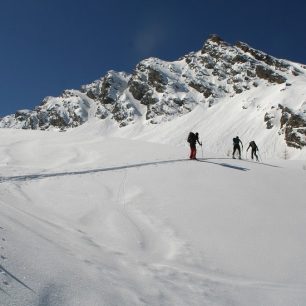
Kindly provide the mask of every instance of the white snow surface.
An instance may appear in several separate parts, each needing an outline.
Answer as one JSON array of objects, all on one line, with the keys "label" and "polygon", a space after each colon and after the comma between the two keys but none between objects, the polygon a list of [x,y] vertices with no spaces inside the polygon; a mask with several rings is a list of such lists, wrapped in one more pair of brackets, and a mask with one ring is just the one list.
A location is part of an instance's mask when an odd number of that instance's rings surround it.
[{"label": "white snow surface", "polygon": [[[247,118],[265,131],[256,140],[260,148],[261,163],[253,162],[245,151],[248,141],[257,136],[256,131],[223,116],[219,129],[209,130],[209,112],[222,113],[227,104],[219,103],[207,111],[199,107],[196,111],[160,125],[136,124],[120,129],[108,120],[102,122],[94,118],[80,127],[65,132],[0,129],[0,305],[10,306],[101,305],[113,306],[166,305],[282,306],[306,305],[306,205],[305,201],[306,157],[304,150],[289,150],[292,160],[284,160],[280,149],[283,144],[276,134],[264,129],[263,124],[250,110],[253,101],[244,101],[250,105],[245,111]],[[185,139],[190,129],[199,131],[204,150],[198,149],[199,161],[188,160],[189,149]],[[233,137],[239,132],[244,143],[243,160],[229,158]]]}]

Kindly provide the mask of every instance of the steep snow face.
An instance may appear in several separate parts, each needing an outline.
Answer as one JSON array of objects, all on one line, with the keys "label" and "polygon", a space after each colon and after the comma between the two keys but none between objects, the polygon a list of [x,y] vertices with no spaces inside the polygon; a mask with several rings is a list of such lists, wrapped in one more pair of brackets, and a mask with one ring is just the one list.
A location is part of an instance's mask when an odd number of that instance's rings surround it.
[{"label": "steep snow face", "polygon": [[[122,128],[141,123],[144,127],[172,122],[167,128],[177,127],[177,122],[184,122],[186,130],[194,126],[196,122],[188,122],[189,113],[202,111],[202,128],[215,134],[223,126],[222,132],[244,133],[255,129],[257,138],[261,138],[268,134],[288,146],[299,150],[306,146],[306,66],[275,58],[265,53],[252,48],[245,43],[239,42],[232,46],[213,34],[204,44],[200,51],[191,53],[174,62],[168,62],[155,58],[150,58],[140,62],[132,75],[121,72],[110,71],[102,78],[88,85],[82,86],[80,90],[67,90],[59,97],[48,97],[33,111],[23,110],[0,120],[0,127],[11,127],[27,129],[57,129],[64,130],[79,126],[93,118],[109,121]],[[174,138],[169,136],[171,142]]]}]

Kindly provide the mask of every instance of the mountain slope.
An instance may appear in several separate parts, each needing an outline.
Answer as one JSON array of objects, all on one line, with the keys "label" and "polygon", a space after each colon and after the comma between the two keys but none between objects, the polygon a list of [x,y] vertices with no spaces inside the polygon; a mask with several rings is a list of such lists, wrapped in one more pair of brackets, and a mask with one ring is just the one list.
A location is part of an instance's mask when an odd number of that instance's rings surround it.
[{"label": "mountain slope", "polygon": [[[172,122],[176,121],[192,112],[198,111],[199,107],[203,109],[203,120],[209,120],[209,125],[204,123],[205,128],[214,131],[220,129],[224,117],[232,118],[231,122],[226,122],[223,130],[245,135],[246,131],[256,130],[257,138],[265,137],[267,130],[271,130],[278,143],[298,150],[306,146],[306,66],[284,60],[277,59],[265,53],[252,48],[245,43],[239,42],[232,46],[213,34],[205,43],[200,51],[191,53],[174,62],[168,62],[153,58],[146,59],[138,64],[132,75],[121,72],[109,71],[107,75],[89,85],[85,85],[79,90],[67,90],[59,97],[48,97],[32,111],[26,110],[19,111],[0,120],[0,127],[12,127],[26,129],[54,129],[67,130],[67,128],[77,127],[94,118],[112,122],[123,128],[140,122],[143,126]],[[216,115],[219,111],[209,111],[219,104],[224,104],[222,117]],[[238,119],[242,126],[246,126],[246,130],[236,131],[232,128]],[[187,131],[193,123],[186,122]],[[277,155],[282,149],[277,148]]]},{"label": "mountain slope", "polygon": [[1,130],[0,225],[0,302],[7,306],[20,305],[126,305],[219,305],[277,305],[281,306],[302,305],[306,298],[306,259],[304,187],[306,180],[306,173],[300,161],[271,161],[259,164],[248,160],[234,160],[206,152],[203,161],[190,161],[184,158],[188,153],[188,148],[121,138],[101,136],[101,122],[97,121],[63,133],[34,131]]}]

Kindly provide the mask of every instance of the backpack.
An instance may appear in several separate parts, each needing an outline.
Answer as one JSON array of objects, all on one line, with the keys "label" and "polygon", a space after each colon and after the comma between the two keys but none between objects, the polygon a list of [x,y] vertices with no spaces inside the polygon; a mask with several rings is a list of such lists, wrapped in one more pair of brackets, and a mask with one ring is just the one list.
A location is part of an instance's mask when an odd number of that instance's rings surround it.
[{"label": "backpack", "polygon": [[257,150],[258,149],[257,146],[254,141],[251,141],[249,145],[249,147],[250,145],[253,150]]},{"label": "backpack", "polygon": [[189,143],[194,143],[196,140],[196,135],[192,132],[190,132],[188,136],[187,141]]},{"label": "backpack", "polygon": [[235,145],[239,145],[239,138],[237,137],[235,138],[233,138],[233,142]]}]

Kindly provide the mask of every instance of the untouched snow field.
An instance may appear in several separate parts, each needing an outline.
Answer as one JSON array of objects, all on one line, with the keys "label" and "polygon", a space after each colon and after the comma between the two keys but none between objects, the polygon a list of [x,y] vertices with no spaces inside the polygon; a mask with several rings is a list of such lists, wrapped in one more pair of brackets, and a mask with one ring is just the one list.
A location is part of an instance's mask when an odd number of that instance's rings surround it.
[{"label": "untouched snow field", "polygon": [[[154,130],[132,140],[125,138],[124,132],[108,131],[96,121],[65,133],[11,130],[0,130],[0,305],[38,306],[73,305],[91,306],[186,305],[297,306],[306,305],[306,164],[305,160],[264,159],[261,164],[248,160],[234,160],[228,157],[225,149],[218,154],[208,152],[204,146],[204,158],[199,161],[188,161],[189,148],[182,135],[169,139],[168,144],[154,143]],[[231,134],[228,149],[231,150]],[[200,149],[197,157],[203,157]],[[168,135],[164,134],[163,143]]]}]

